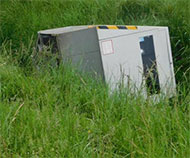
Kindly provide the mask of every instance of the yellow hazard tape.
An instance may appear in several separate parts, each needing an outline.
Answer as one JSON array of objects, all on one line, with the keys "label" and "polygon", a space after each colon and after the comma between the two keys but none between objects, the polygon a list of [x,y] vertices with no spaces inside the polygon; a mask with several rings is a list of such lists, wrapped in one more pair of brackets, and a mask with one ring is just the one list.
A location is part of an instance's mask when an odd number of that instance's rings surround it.
[{"label": "yellow hazard tape", "polygon": [[108,27],[107,25],[108,29],[118,29],[118,27],[114,25],[108,25]]},{"label": "yellow hazard tape", "polygon": [[127,26],[126,25],[127,29],[132,30],[137,30],[137,27],[135,26]]},{"label": "yellow hazard tape", "polygon": [[132,30],[136,30],[139,29],[135,26],[130,26],[120,25],[122,26],[116,25],[97,25],[99,26],[93,25],[89,25],[88,28],[91,28],[96,27],[98,29],[116,29],[114,30],[121,29]]}]

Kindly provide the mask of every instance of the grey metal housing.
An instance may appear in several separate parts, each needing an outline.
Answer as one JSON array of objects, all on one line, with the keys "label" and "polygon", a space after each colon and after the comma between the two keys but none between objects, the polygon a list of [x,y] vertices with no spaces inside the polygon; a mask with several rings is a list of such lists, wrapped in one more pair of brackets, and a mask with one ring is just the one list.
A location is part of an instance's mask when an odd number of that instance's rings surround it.
[{"label": "grey metal housing", "polygon": [[59,52],[62,62],[69,60],[74,64],[78,64],[78,68],[83,71],[90,72],[102,77],[110,86],[113,89],[117,88],[121,81],[127,86],[129,83],[134,86],[136,90],[143,89],[145,96],[149,93],[145,87],[151,85],[149,88],[153,90],[153,81],[151,80],[151,76],[145,77],[149,70],[153,74],[153,78],[156,80],[155,83],[156,92],[150,91],[150,95],[155,95],[160,93],[164,94],[168,94],[171,96],[175,94],[176,85],[174,73],[172,55],[169,36],[169,32],[167,27],[161,27],[139,26],[135,29],[101,29],[96,26],[91,27],[87,26],[72,26],[62,28],[46,30],[38,32],[38,49],[41,51],[48,41],[54,45],[54,50]]}]

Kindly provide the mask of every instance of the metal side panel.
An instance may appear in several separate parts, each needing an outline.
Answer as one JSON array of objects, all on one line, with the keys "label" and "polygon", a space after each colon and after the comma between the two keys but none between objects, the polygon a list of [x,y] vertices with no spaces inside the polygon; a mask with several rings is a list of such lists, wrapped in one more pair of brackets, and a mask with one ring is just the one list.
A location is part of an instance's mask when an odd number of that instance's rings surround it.
[{"label": "metal side panel", "polygon": [[83,54],[72,56],[65,56],[63,59],[64,64],[71,63],[74,67],[75,68],[81,72],[85,73],[94,77],[99,77],[103,79],[104,79],[104,77],[102,65],[100,60],[100,56],[98,55],[99,53],[100,52],[96,51],[94,52]]},{"label": "metal side panel", "polygon": [[175,95],[176,93],[176,83],[175,74],[173,60],[172,52],[170,38],[169,31],[168,27],[166,28],[165,29],[166,41],[168,42],[167,47],[168,47],[168,51],[169,55],[168,53],[169,57],[168,55],[170,61],[171,73],[172,80],[173,84],[173,88]]},{"label": "metal side panel", "polygon": [[[145,37],[152,37],[153,49],[155,54],[154,58],[156,62],[156,70],[154,71],[158,73],[158,80],[160,88],[160,93],[166,93],[166,90],[169,89],[175,90],[175,83],[173,71],[173,66],[171,63],[172,59],[171,58],[171,50],[168,40],[168,36],[166,33],[166,28],[157,28],[157,30],[153,30],[132,34],[110,38],[104,40],[100,40],[99,42],[101,50],[101,54],[102,58],[106,81],[110,83],[112,88],[117,87],[117,83],[123,79],[124,83],[128,86],[128,83],[134,83],[137,88],[141,88],[143,83],[145,85],[143,74],[144,74],[145,65],[146,64],[142,63],[147,61],[146,59],[143,61],[143,51],[140,44]],[[156,96],[159,93],[155,93]],[[149,46],[146,47],[149,49]]]},{"label": "metal side panel", "polygon": [[66,55],[67,56],[79,55],[80,54],[92,52],[99,50],[97,35],[97,32],[95,28],[91,28],[93,29],[88,29],[77,31],[61,34],[57,37],[57,38],[59,49],[64,56]]},{"label": "metal side panel", "polygon": [[84,71],[91,72],[95,72],[100,76],[104,77],[103,69],[101,59],[99,45],[98,39],[97,32],[96,28],[92,28],[88,29],[82,30],[62,34],[57,37],[57,41],[60,52],[63,59],[63,61],[70,59],[72,64],[73,64],[77,65],[79,69]]},{"label": "metal side panel", "polygon": [[157,62],[159,74],[160,81],[162,89],[163,92],[168,94],[175,94],[176,89],[176,85],[174,72],[173,67],[173,63],[171,49],[168,32],[167,31],[167,27],[166,29],[162,29],[155,33],[155,37],[154,37],[156,53],[157,58]]},{"label": "metal side panel", "polygon": [[105,75],[105,79],[110,85],[112,89],[113,89],[117,88],[119,83],[123,82],[125,85],[129,85],[129,83],[139,89],[141,87],[142,81],[142,72],[143,74],[142,62],[140,54],[140,49],[138,39],[138,37],[133,35],[129,35],[127,36],[122,36],[99,41],[101,52],[102,59]]}]

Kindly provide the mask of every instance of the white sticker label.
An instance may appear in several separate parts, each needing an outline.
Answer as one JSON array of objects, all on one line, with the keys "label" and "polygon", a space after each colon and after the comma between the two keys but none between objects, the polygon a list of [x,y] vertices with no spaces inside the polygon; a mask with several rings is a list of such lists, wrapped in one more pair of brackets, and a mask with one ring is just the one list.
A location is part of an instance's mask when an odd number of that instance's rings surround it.
[{"label": "white sticker label", "polygon": [[113,54],[114,53],[112,40],[106,40],[108,41],[103,41],[101,42],[103,54],[105,55],[109,54]]}]

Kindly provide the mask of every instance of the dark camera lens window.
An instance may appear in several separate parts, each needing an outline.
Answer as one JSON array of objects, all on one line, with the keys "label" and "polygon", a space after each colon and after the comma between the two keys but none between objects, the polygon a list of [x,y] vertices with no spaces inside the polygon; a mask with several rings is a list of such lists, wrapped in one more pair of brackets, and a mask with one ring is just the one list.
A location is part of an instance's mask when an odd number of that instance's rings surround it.
[{"label": "dark camera lens window", "polygon": [[146,81],[147,91],[149,95],[157,94],[160,93],[160,86],[158,73],[157,69],[157,65],[156,60],[155,51],[153,39],[153,35],[149,36],[142,37],[139,39],[140,41],[141,54],[142,58],[144,72],[144,76]]},{"label": "dark camera lens window", "polygon": [[54,36],[48,35],[42,35],[41,33],[43,44],[45,47],[46,45],[48,49],[46,50],[49,51],[50,51],[51,49],[52,53],[56,53],[58,51],[57,47],[56,38]]}]

